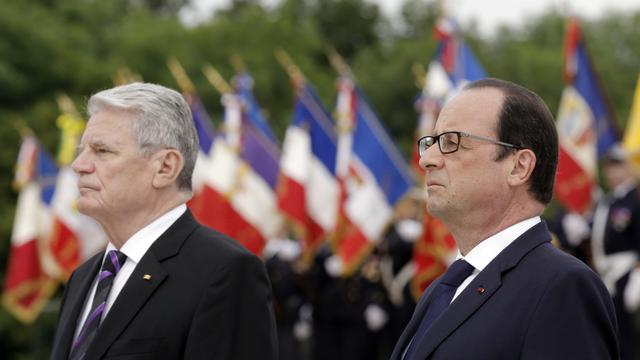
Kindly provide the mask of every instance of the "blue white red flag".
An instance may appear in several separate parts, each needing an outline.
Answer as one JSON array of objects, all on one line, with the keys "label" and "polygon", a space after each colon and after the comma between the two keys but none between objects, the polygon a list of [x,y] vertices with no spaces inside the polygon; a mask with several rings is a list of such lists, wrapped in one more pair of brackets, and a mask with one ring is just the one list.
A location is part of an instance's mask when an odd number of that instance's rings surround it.
[{"label": "blue white red flag", "polygon": [[42,263],[39,241],[43,238],[43,232],[47,230],[51,217],[49,206],[55,183],[55,165],[41,148],[34,136],[29,135],[23,139],[16,166],[16,173],[15,184],[20,189],[11,238],[11,243],[2,296],[2,301],[7,310],[24,323],[30,323],[34,321],[56,288],[57,282],[45,272]]},{"label": "blue white red flag", "polygon": [[341,77],[338,82],[339,89],[337,111],[338,140],[336,173],[340,186],[340,214],[334,238],[335,251],[342,261],[345,273],[349,273],[355,270],[363,259],[380,239],[393,217],[395,204],[412,188],[413,182],[408,165],[392,141],[360,89],[355,86],[350,77]]},{"label": "blue white red flag", "polygon": [[317,248],[334,229],[337,215],[338,187],[335,175],[336,153],[336,135],[332,119],[309,84],[302,82],[296,85],[297,95],[292,121],[285,134],[280,165],[280,175],[278,187],[278,205],[283,214],[288,218],[302,243],[303,256],[307,261]]}]

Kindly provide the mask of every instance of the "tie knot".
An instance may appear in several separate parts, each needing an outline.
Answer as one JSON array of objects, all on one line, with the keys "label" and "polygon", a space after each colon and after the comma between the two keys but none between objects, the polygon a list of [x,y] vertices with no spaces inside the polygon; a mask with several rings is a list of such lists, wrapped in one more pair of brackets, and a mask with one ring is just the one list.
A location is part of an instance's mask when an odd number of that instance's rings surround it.
[{"label": "tie knot", "polygon": [[[112,250],[107,253],[107,255],[104,260],[102,267],[101,272],[109,272],[109,275],[116,275],[126,260],[126,255],[118,250]],[[101,278],[104,276],[102,274]]]},{"label": "tie knot", "polygon": [[457,287],[474,271],[474,267],[462,259],[459,259],[454,262],[447,271],[442,278],[441,283],[455,287]]}]

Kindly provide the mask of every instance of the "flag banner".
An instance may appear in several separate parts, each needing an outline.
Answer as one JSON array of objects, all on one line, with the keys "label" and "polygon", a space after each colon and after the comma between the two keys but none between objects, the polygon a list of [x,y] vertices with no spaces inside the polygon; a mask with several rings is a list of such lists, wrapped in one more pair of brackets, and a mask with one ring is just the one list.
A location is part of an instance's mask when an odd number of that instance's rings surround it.
[{"label": "flag banner", "polygon": [[334,236],[334,245],[335,251],[342,261],[344,271],[348,274],[357,269],[361,261],[380,239],[392,219],[394,206],[409,190],[413,184],[409,167],[383,127],[378,117],[373,111],[361,90],[355,87],[351,78],[343,77],[338,82],[339,92],[337,109],[339,134],[336,172],[340,185],[340,215]]},{"label": "flag banner", "polygon": [[559,151],[559,161],[554,190],[557,199],[571,211],[581,213],[585,211],[591,206],[592,198],[591,194],[597,182],[597,167],[596,136],[591,117],[591,112],[583,97],[571,86],[567,86],[564,90],[559,107],[559,112],[557,118],[557,126],[560,146]]},{"label": "flag banner", "polygon": [[[189,203],[190,208],[199,221],[237,240],[256,255],[261,255],[268,239],[276,234],[281,222],[277,209],[277,203],[274,191],[277,173],[277,148],[269,147],[270,143],[249,123],[245,123],[240,99],[235,94],[225,94],[222,101],[225,106],[225,135],[215,137],[214,132],[201,104],[195,99],[191,100],[193,114],[201,145],[194,175],[194,196]],[[251,165],[258,164],[259,171]]]},{"label": "flag banner", "polygon": [[279,152],[275,143],[272,142],[253,126],[253,122],[248,120],[248,114],[244,112],[242,100],[237,94],[225,94],[225,124],[227,124],[226,143],[234,150],[235,161],[226,163],[231,165],[226,179],[233,179],[232,183],[220,182],[218,189],[227,194],[234,209],[250,226],[246,229],[237,229],[237,234],[249,233],[255,235],[251,237],[245,235],[238,238],[245,246],[255,253],[261,255],[268,239],[275,237],[282,224],[282,219],[278,211],[277,198],[275,191],[277,177]]},{"label": "flag banner", "polygon": [[560,154],[555,189],[557,199],[571,211],[581,213],[587,211],[592,204],[592,191],[597,181],[597,160],[608,152],[619,139],[614,120],[581,36],[578,20],[571,18],[569,23],[565,41],[565,70],[564,74],[566,85],[563,92],[557,120],[557,125],[560,144]]},{"label": "flag banner", "polygon": [[41,169],[39,159],[42,152],[36,139],[31,135],[24,139],[19,154],[15,182],[20,188],[11,238],[11,247],[9,253],[2,297],[3,303],[7,310],[24,323],[32,323],[38,315],[55,290],[58,283],[43,270],[39,244],[43,230],[50,221],[51,216],[45,202],[51,191],[43,191],[43,187],[50,179],[48,175],[48,165]]},{"label": "flag banner", "polygon": [[[230,235],[236,229],[245,227],[245,222],[233,209],[225,194],[220,192],[212,183],[211,178],[215,178],[217,172],[223,173],[228,169],[224,168],[217,169],[213,167],[213,157],[216,156],[216,162],[224,164],[227,152],[216,150],[215,144],[217,143],[216,134],[209,116],[200,101],[196,96],[188,94],[186,97],[191,109],[194,122],[199,141],[199,150],[192,181],[193,197],[187,204],[193,214],[201,223],[225,234]],[[232,162],[235,155],[231,154]],[[221,143],[218,147],[225,145]]]},{"label": "flag banner", "polygon": [[411,292],[416,302],[430,283],[443,273],[444,273],[455,257],[457,247],[453,237],[440,220],[425,213],[424,220],[424,228],[423,235],[415,242],[412,261],[415,265],[415,270],[416,274],[411,281]]},{"label": "flag banner", "polygon": [[280,163],[280,172],[278,186],[278,204],[280,209],[290,222],[302,243],[303,259],[308,261],[328,234],[334,230],[337,215],[338,187],[335,175],[336,153],[336,134],[331,117],[309,84],[299,84],[292,122],[286,131]]},{"label": "flag banner", "polygon": [[448,76],[455,92],[459,91],[463,86],[470,82],[484,78],[487,76],[485,71],[475,56],[472,51],[459,35],[458,26],[453,19],[444,17],[439,20],[434,29],[435,36],[438,41],[436,60],[442,65]]},{"label": "flag banner", "polygon": [[623,147],[629,158],[631,164],[637,176],[640,178],[640,77],[639,75],[637,82],[631,110],[624,135],[623,142]]},{"label": "flag banner", "polygon": [[234,76],[233,83],[236,93],[241,99],[244,109],[245,116],[251,124],[269,140],[277,145],[278,141],[267,121],[263,115],[257,102],[253,94],[253,87],[254,83],[253,79],[248,72],[242,72]]},{"label": "flag banner", "polygon": [[[200,146],[193,177],[193,197],[187,204],[195,217],[203,224],[234,238],[249,248],[252,252],[260,250],[260,245],[263,241],[257,231],[239,214],[235,210],[230,202],[228,193],[234,178],[238,160],[237,149],[232,149],[221,136],[217,135],[213,128],[211,120],[199,99],[193,95],[187,95],[186,98],[190,105],[194,122],[199,140]],[[256,245],[252,239],[259,238]]]}]

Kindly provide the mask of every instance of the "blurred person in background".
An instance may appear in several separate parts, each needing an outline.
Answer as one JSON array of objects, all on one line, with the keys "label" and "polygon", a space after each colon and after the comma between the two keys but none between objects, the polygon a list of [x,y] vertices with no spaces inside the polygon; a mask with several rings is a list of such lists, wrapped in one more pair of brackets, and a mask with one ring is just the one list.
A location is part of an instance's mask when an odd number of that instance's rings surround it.
[{"label": "blurred person in background", "polygon": [[608,195],[602,197],[598,204],[594,217],[591,242],[594,264],[613,298],[620,331],[621,360],[636,359],[637,333],[634,322],[634,316],[640,305],[640,196],[637,180],[626,158],[625,154],[620,146],[614,146],[610,152],[604,157],[602,166],[603,178],[609,189]]}]

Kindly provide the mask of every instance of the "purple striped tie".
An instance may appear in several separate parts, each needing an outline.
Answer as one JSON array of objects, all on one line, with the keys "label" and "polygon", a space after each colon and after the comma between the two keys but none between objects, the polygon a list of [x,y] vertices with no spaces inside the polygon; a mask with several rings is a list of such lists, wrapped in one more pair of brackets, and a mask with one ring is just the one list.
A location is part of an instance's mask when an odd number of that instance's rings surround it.
[{"label": "purple striped tie", "polygon": [[96,335],[106,304],[107,297],[113,283],[114,278],[126,260],[126,255],[116,250],[112,250],[107,253],[98,276],[98,281],[90,313],[85,321],[79,334],[75,341],[73,342],[69,358],[71,360],[79,360],[85,358],[86,352]]}]

